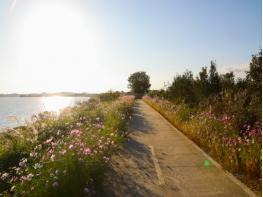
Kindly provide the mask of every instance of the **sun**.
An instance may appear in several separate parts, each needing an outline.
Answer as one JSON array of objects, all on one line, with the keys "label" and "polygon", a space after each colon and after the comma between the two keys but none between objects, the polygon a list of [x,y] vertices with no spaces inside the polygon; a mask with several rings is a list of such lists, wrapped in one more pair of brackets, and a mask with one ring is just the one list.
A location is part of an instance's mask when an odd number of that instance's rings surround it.
[{"label": "sun", "polygon": [[29,10],[19,31],[19,67],[21,72],[28,77],[34,78],[34,74],[38,80],[47,75],[50,81],[61,83],[66,83],[69,76],[72,76],[72,74],[81,75],[84,69],[88,67],[91,70],[95,68],[99,58],[99,35],[96,29],[95,23],[72,5],[60,3],[54,3],[46,1],[50,3],[44,3],[36,5]]}]

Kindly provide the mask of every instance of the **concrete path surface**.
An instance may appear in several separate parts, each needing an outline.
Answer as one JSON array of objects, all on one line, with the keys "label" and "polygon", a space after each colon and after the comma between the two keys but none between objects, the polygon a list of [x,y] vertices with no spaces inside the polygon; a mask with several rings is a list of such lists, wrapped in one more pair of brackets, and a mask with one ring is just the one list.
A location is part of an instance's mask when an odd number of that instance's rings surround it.
[{"label": "concrete path surface", "polygon": [[106,185],[105,196],[132,197],[142,196],[145,197],[157,197],[161,196],[168,197],[193,196],[220,196],[224,197],[231,196],[252,196],[254,195],[248,188],[231,176],[227,175],[221,168],[202,151],[168,122],[157,112],[141,100],[137,100],[134,107],[134,114],[129,126],[130,134],[129,140],[125,143],[119,155],[113,158],[112,170],[108,175],[108,180]]}]

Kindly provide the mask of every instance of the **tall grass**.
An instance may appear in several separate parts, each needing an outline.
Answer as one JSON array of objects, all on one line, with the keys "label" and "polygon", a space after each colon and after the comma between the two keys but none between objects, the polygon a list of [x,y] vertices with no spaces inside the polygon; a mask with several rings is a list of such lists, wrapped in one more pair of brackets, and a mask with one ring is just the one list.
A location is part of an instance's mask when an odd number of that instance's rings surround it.
[{"label": "tall grass", "polygon": [[92,196],[96,194],[102,180],[111,156],[116,150],[126,135],[126,125],[131,113],[131,108],[133,101],[132,97],[125,96],[114,100],[103,102],[96,99],[92,99],[67,110],[59,116],[46,112],[34,117],[33,123],[27,126],[13,129],[0,135],[0,196],[28,196],[36,197],[79,196]]}]

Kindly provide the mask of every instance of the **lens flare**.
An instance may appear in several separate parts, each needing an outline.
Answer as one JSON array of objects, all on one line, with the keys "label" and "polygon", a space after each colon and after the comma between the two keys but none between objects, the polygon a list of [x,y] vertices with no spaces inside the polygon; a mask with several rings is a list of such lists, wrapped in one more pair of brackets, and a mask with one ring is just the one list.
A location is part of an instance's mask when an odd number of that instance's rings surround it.
[{"label": "lens flare", "polygon": [[11,6],[10,7],[10,11],[9,9],[10,13],[12,13],[16,5],[17,1],[18,0],[13,0]]}]

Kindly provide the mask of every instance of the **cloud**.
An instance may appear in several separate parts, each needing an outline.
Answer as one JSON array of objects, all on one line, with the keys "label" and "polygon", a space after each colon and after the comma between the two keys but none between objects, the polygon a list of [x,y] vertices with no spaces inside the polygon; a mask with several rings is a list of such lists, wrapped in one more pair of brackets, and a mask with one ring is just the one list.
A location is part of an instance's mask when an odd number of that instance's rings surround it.
[{"label": "cloud", "polygon": [[225,65],[218,68],[218,72],[221,74],[224,74],[228,72],[232,72],[234,73],[236,78],[244,78],[246,75],[246,73],[249,69],[249,65],[247,62],[246,64],[234,65]]}]

